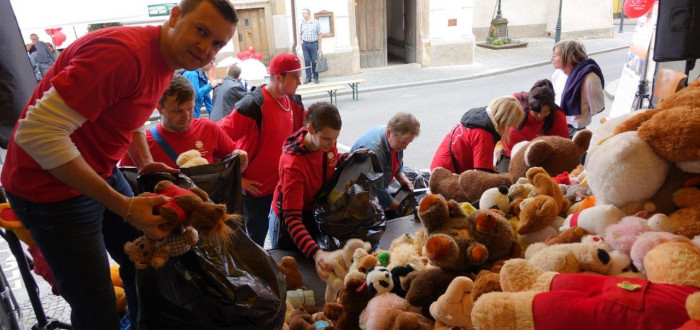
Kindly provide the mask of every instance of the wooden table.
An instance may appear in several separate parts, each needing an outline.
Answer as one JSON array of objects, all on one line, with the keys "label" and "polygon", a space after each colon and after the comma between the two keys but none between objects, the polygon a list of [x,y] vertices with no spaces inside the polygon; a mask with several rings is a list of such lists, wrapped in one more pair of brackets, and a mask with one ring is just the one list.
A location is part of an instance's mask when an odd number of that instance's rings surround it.
[{"label": "wooden table", "polygon": [[[326,303],[324,298],[326,285],[318,276],[315,269],[315,264],[313,260],[305,258],[302,254],[297,251],[288,251],[276,249],[274,250],[268,250],[271,256],[278,262],[285,256],[291,256],[296,259],[303,279],[303,286],[314,291],[315,301],[317,306],[322,306]],[[388,220],[386,224],[386,229],[380,241],[380,249],[388,250],[392,242],[395,238],[405,234],[413,234],[423,227],[419,220],[414,220],[413,216],[404,217]]]}]

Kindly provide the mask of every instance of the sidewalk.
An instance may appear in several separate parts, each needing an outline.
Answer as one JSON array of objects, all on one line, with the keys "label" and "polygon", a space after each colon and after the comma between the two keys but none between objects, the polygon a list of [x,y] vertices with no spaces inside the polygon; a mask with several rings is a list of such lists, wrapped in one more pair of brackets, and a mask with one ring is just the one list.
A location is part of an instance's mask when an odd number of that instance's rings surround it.
[{"label": "sidewalk", "polygon": [[[356,75],[328,78],[321,77],[321,81],[326,82],[346,80],[353,78],[366,78],[366,82],[360,85],[360,92],[379,91],[407,87],[467,80],[509,72],[542,65],[549,65],[554,43],[553,38],[523,38],[518,40],[528,43],[527,47],[503,50],[492,50],[475,46],[474,63],[469,65],[421,68],[418,64],[398,64],[382,68],[364,69]],[[9,252],[5,241],[0,239],[0,255],[4,271],[21,308],[23,316],[20,323],[23,329],[31,327],[36,321],[27,294],[16,267],[15,260]],[[630,43],[634,27],[625,23],[625,30],[630,32],[618,33],[618,25],[614,27],[614,38],[579,40],[584,44],[589,55],[627,48]],[[47,316],[70,323],[70,309],[63,299],[52,295],[49,286],[42,278],[35,276],[37,282],[40,286],[41,298]],[[327,92],[305,96],[305,99],[328,98]],[[349,95],[351,90],[338,91],[338,95]]]},{"label": "sidewalk", "polygon": [[[321,73],[321,82],[341,81],[356,78],[366,79],[366,82],[359,85],[360,93],[371,91],[379,91],[400,88],[468,80],[510,72],[542,65],[549,65],[554,43],[554,38],[523,38],[519,41],[528,43],[527,47],[501,50],[493,50],[476,46],[475,48],[473,64],[422,68],[417,63],[390,65],[386,67],[363,69],[356,75],[324,78]],[[586,39],[580,40],[585,46],[588,54],[593,55],[610,51],[628,48],[632,38],[634,26],[625,25],[625,32],[618,34],[618,24],[614,28],[614,37],[603,39]],[[305,99],[328,98],[327,92],[305,96]],[[338,95],[348,95],[352,93],[349,89],[338,91]]]}]

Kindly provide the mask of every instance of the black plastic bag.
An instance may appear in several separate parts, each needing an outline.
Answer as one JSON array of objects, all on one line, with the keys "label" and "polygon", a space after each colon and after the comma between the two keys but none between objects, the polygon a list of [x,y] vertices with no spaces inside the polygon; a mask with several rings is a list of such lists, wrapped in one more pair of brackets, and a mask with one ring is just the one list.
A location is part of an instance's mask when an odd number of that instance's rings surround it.
[{"label": "black plastic bag", "polygon": [[139,329],[279,329],[283,324],[286,308],[286,287],[284,274],[280,271],[272,257],[268,253],[253,242],[237,224],[231,224],[235,231],[231,236],[231,244],[224,249],[216,243],[203,239],[188,252],[183,255],[172,258],[160,269],[141,270],[137,272],[137,287],[140,301],[139,322]]},{"label": "black plastic bag", "polygon": [[339,249],[348,240],[352,238],[359,238],[370,243],[373,249],[377,247],[386,226],[385,215],[376,195],[376,182],[382,179],[383,174],[375,155],[370,151],[358,151],[348,156],[338,167],[332,178],[324,185],[316,199],[314,207],[314,216],[317,228],[314,239],[322,249],[327,251]]},{"label": "black plastic bag", "polygon": [[138,175],[138,170],[134,167],[120,167],[119,169],[125,177],[135,195],[145,192],[152,192],[155,185],[162,180],[168,180],[183,188],[199,187],[207,193],[211,201],[218,204],[225,204],[227,208],[227,213],[242,213],[242,193],[240,167],[240,158],[235,154],[228,156],[219,162],[186,168],[181,168],[181,175],[162,172],[149,173]]}]

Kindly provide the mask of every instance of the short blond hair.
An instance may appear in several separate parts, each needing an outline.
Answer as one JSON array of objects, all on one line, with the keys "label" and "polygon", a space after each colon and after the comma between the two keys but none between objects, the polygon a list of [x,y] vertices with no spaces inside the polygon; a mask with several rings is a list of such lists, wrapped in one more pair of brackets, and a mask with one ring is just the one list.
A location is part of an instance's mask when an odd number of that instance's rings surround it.
[{"label": "short blond hair", "polygon": [[487,112],[496,130],[505,142],[508,143],[509,139],[510,128],[519,125],[524,117],[524,111],[519,101],[514,96],[506,95],[498,98],[492,101]]},{"label": "short blond hair", "polygon": [[406,112],[400,112],[396,114],[388,121],[387,126],[392,134],[396,134],[399,138],[410,134],[417,137],[420,133],[420,124],[418,120],[410,113]]}]

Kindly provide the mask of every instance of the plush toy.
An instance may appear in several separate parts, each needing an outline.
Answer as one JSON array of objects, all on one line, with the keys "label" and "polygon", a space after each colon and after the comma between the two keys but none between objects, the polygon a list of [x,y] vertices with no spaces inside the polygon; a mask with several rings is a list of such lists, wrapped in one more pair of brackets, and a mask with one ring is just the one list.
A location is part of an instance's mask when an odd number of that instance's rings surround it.
[{"label": "plush toy", "polygon": [[469,170],[459,174],[455,174],[443,168],[435,168],[431,174],[429,184],[431,192],[435,194],[442,194],[447,199],[453,199],[459,202],[470,202],[479,198],[487,189],[504,185],[509,186],[517,181],[519,177],[524,177],[529,168],[538,166],[543,168],[553,177],[563,172],[573,170],[579,163],[581,157],[588,147],[591,136],[591,132],[587,130],[577,132],[572,140],[557,136],[541,136],[529,142],[513,154],[509,167],[509,172],[505,173],[495,174],[477,170]]},{"label": "plush toy", "polygon": [[541,167],[531,167],[526,173],[527,180],[533,185],[533,190],[536,196],[548,196],[553,198],[558,209],[558,214],[562,214],[570,207],[570,203],[564,196],[557,182]]},{"label": "plush toy", "polygon": [[471,314],[473,303],[471,292],[474,284],[470,278],[462,276],[458,276],[452,281],[445,293],[438,298],[439,299],[430,305],[430,314],[436,319],[436,327],[456,327],[468,329],[472,329]]},{"label": "plush toy", "polygon": [[405,277],[402,283],[402,287],[406,288],[406,300],[413,306],[421,307],[421,311],[424,316],[430,316],[429,308],[432,303],[438,299],[440,295],[444,294],[452,280],[458,276],[467,276],[467,273],[457,273],[443,270],[439,268],[427,267],[426,269],[419,271],[412,272]]},{"label": "plush toy", "polygon": [[418,241],[418,240],[414,235],[404,234],[394,239],[391,244],[389,249],[390,257],[390,261],[386,268],[390,270],[398,266],[406,266],[410,265],[414,270],[419,270],[424,268],[425,266],[420,256],[423,248]]},{"label": "plush toy", "polygon": [[475,301],[482,295],[486,293],[493,292],[498,292],[502,291],[500,285],[500,277],[498,271],[494,271],[493,266],[491,271],[487,270],[482,270],[476,275],[471,292],[471,296],[473,301]]},{"label": "plush toy", "polygon": [[289,326],[289,330],[316,330],[312,317],[305,309],[301,308],[296,308],[293,312],[290,319]]},{"label": "plush toy", "polygon": [[605,242],[610,245],[613,249],[629,254],[634,243],[639,235],[649,231],[670,231],[670,221],[666,221],[665,226],[662,221],[657,221],[656,219],[668,218],[660,215],[647,219],[636,216],[627,216],[623,218],[617,223],[611,225],[606,228],[604,238]]},{"label": "plush toy", "polygon": [[153,240],[144,235],[131,242],[125,243],[123,251],[134,263],[136,269],[145,269],[150,266],[156,269],[160,268],[172,257],[181,255],[187,252],[199,239],[197,231],[193,227],[189,226],[183,228],[181,233],[175,233],[171,232],[167,237],[161,240]]},{"label": "plush toy", "polygon": [[366,283],[369,288],[370,292],[375,295],[378,295],[391,292],[393,290],[394,284],[390,271],[386,268],[382,266],[378,266],[370,269],[367,275]]},{"label": "plush toy", "polygon": [[406,292],[402,285],[402,282],[405,277],[412,272],[416,270],[410,265],[405,266],[396,266],[390,270],[391,275],[393,284],[393,288],[391,292],[399,296],[400,297],[405,298]]},{"label": "plush toy", "polygon": [[370,251],[370,244],[358,239],[350,239],[345,244],[342,249],[336,250],[329,255],[326,260],[333,268],[334,272],[328,273],[327,279],[323,280],[327,283],[325,295],[325,301],[330,302],[335,301],[338,292],[343,288],[346,275],[353,262],[353,256],[358,247]]},{"label": "plush toy", "polygon": [[419,314],[410,311],[411,307],[404,299],[399,297],[394,294],[389,293],[376,296],[370,300],[366,307],[362,312],[359,319],[360,329],[390,330],[395,329],[397,330],[402,329],[433,329],[433,322],[429,319]]},{"label": "plush toy", "polygon": [[178,156],[176,160],[176,164],[181,168],[194,167],[194,166],[205,165],[209,163],[207,159],[203,158],[198,150],[192,149],[182,153]]},{"label": "plush toy", "polygon": [[508,196],[511,201],[520,198],[524,199],[530,197],[531,192],[534,188],[525,176],[517,179],[517,181],[510,186],[508,192]]},{"label": "plush toy", "polygon": [[623,212],[613,205],[598,205],[570,215],[566,218],[563,224],[560,228],[560,231],[564,231],[574,226],[578,226],[584,229],[589,234],[603,235],[607,227],[616,223],[626,215]]},{"label": "plush toy", "polygon": [[477,329],[551,329],[572,327],[588,329],[636,329],[641,325],[650,329],[675,329],[689,320],[686,303],[693,293],[700,292],[700,251],[692,244],[680,242],[660,244],[648,252],[644,259],[649,280],[579,274],[560,274],[544,271],[522,259],[508,260],[501,271],[501,281],[504,292],[485,294],[476,302],[472,311],[472,321]]},{"label": "plush toy", "polygon": [[334,326],[338,329],[359,329],[359,318],[362,311],[364,310],[368,303],[374,296],[366,285],[366,282],[358,279],[352,279],[345,284],[339,295],[339,301],[343,308],[343,310]]},{"label": "plush toy", "polygon": [[645,232],[638,236],[630,250],[630,256],[635,267],[642,273],[646,273],[644,259],[648,251],[663,243],[670,242],[675,242],[690,243],[691,241],[686,237],[666,232]]},{"label": "plush toy", "polygon": [[365,280],[368,272],[370,268],[381,265],[378,258],[368,252],[363,248],[359,248],[354,251],[353,257],[353,262],[350,267],[344,279],[345,284],[349,279],[354,278]]},{"label": "plush toy", "polygon": [[688,187],[680,189],[673,194],[673,203],[681,209],[669,214],[669,218],[673,233],[685,236],[690,238],[700,234],[700,189],[693,187]]},{"label": "plush toy", "polygon": [[279,269],[285,274],[286,284],[287,290],[295,290],[302,286],[302,277],[295,258],[290,256],[284,256],[279,263],[277,263]]},{"label": "plush toy", "polygon": [[562,232],[556,236],[551,236],[546,239],[544,243],[548,246],[558,244],[578,243],[581,242],[581,238],[585,235],[585,230],[578,226],[574,226]]},{"label": "plush toy", "polygon": [[589,271],[601,274],[605,274],[609,271],[610,265],[610,254],[598,244],[575,243],[554,245],[548,246],[543,243],[535,243],[528,248],[525,253],[526,259],[532,264],[546,271],[554,271],[560,273],[577,273],[585,271]]},{"label": "plush toy", "polygon": [[636,132],[625,132],[611,137],[601,143],[593,152],[589,150],[585,164],[589,186],[599,205],[613,205],[619,208],[631,203],[652,199],[664,182],[669,170],[669,163],[657,155],[647,142],[640,138]]},{"label": "plush toy", "polygon": [[505,214],[509,209],[509,205],[510,201],[508,195],[508,186],[504,185],[501,186],[487,189],[481,196],[479,200],[479,209],[486,210],[497,209],[501,211]]}]

